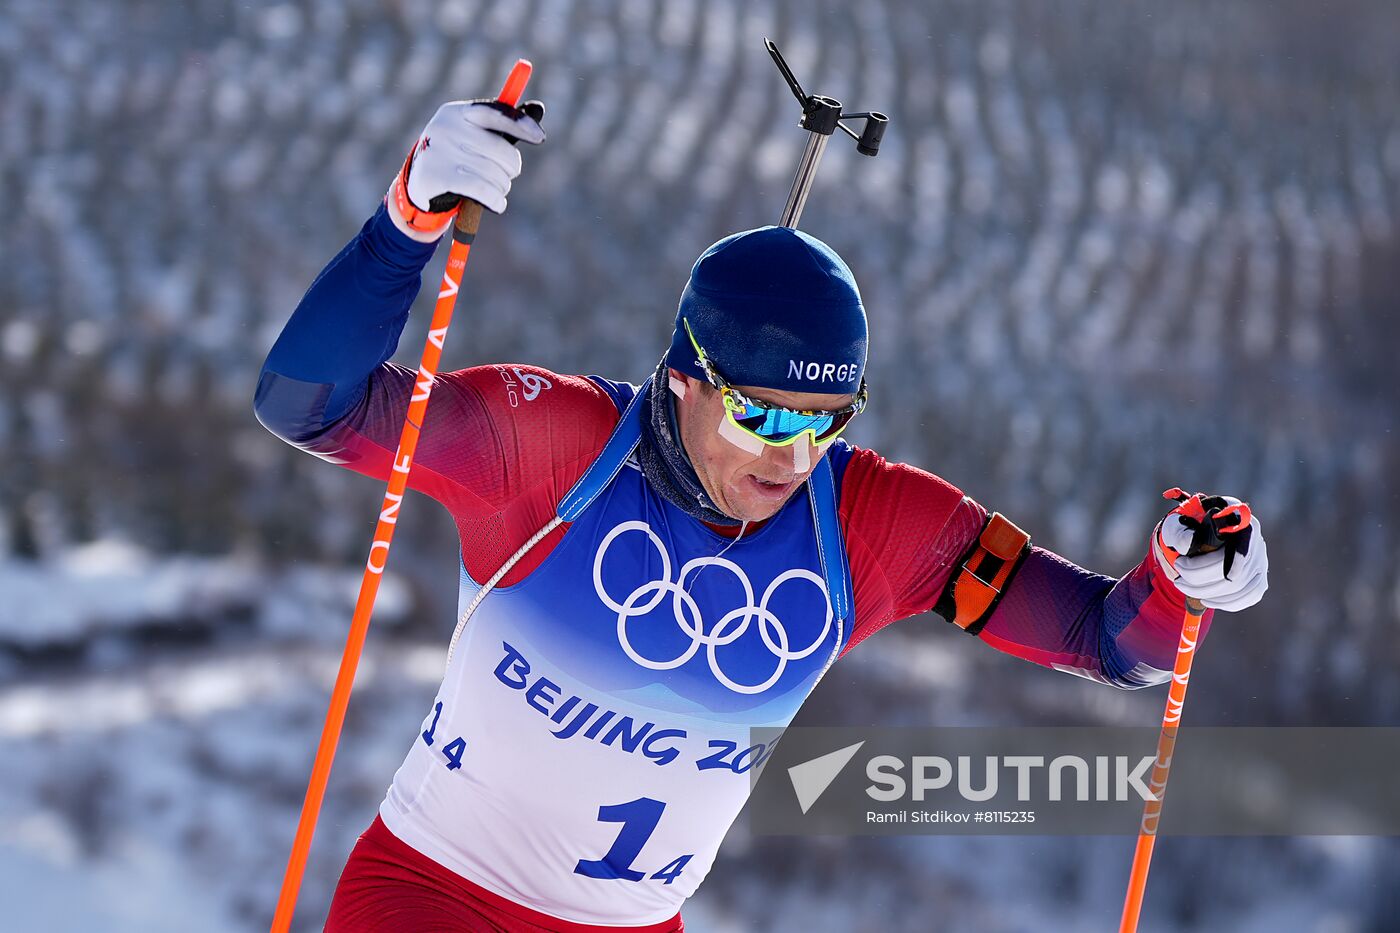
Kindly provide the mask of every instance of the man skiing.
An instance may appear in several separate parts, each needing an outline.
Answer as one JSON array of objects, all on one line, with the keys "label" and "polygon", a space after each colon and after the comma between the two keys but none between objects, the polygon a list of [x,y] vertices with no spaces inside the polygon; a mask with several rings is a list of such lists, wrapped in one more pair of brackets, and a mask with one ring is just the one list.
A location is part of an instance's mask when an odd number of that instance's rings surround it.
[{"label": "man skiing", "polygon": [[[832,662],[886,624],[930,610],[1004,652],[1120,687],[1144,687],[1169,679],[1187,595],[1226,611],[1257,603],[1267,586],[1267,550],[1256,521],[1239,553],[1188,556],[1194,529],[1180,506],[1153,530],[1144,559],[1120,580],[1094,574],[1030,543],[1027,534],[934,475],[849,445],[838,436],[865,406],[866,316],[851,270],[822,241],[786,227],[765,227],[720,239],[697,260],[681,298],[670,348],[641,386],[511,364],[474,367],[438,377],[409,482],[450,511],[461,533],[460,614],[441,687],[373,823],[351,853],[332,903],[327,930],[680,931],[680,906],[704,878],[768,748],[749,745],[751,727],[786,725]],[[460,196],[500,214],[522,161],[512,141],[543,142],[537,110],[477,101],[446,103],[427,125],[377,212],[314,281],[269,354],[255,394],[258,419],[292,445],[370,476],[387,478],[415,373],[389,363],[427,264]]]}]

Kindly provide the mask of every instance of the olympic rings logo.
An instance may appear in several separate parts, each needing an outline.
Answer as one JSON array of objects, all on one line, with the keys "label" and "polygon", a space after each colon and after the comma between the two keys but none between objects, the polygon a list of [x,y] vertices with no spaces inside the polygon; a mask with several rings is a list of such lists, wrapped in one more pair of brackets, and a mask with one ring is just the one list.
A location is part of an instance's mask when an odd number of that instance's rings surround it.
[{"label": "olympic rings logo", "polygon": [[[810,656],[825,640],[832,627],[834,615],[826,585],[821,576],[806,569],[790,569],[776,576],[755,604],[753,585],[742,568],[732,561],[719,557],[698,557],[685,562],[675,580],[671,580],[672,560],[659,536],[643,521],[629,521],[618,524],[604,537],[595,556],[593,571],[594,588],[602,602],[617,615],[617,633],[621,648],[635,663],[652,670],[671,670],[688,663],[704,645],[710,669],[721,685],[738,694],[757,694],[766,691],[780,679],[788,663]],[[607,592],[602,581],[602,566],[611,543],[626,532],[643,532],[655,547],[662,563],[662,579],[642,583],[620,602]],[[819,588],[826,606],[824,626],[811,644],[799,650],[791,650],[785,625],[768,607],[777,588],[791,580],[806,580]],[[643,656],[627,637],[629,620],[649,615],[669,593],[673,619],[691,643],[674,658],[659,660]],[[733,574],[743,589],[746,603],[726,613],[707,633],[698,602],[684,587],[686,579],[705,566],[717,566]],[[721,667],[717,650],[740,639],[756,620],[763,645],[776,657],[776,668],[765,681],[755,684],[740,683],[729,677]]]}]

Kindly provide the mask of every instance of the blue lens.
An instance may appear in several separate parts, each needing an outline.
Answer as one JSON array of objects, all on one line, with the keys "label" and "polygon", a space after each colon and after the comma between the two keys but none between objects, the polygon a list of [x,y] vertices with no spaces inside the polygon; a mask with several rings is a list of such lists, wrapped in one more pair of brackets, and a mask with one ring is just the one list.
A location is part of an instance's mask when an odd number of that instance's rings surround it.
[{"label": "blue lens", "polygon": [[850,418],[841,418],[841,423],[836,425],[837,417],[830,413],[804,414],[785,410],[764,408],[746,404],[743,411],[734,413],[734,419],[741,426],[764,439],[776,442],[783,442],[793,439],[805,431],[813,431],[817,441],[822,440],[847,422]]}]

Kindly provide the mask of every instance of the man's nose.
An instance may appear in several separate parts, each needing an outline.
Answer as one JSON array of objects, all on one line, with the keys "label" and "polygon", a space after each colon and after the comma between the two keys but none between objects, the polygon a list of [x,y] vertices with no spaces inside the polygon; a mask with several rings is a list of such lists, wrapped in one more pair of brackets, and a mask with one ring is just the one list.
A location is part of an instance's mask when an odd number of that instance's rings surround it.
[{"label": "man's nose", "polygon": [[774,468],[789,471],[795,476],[804,474],[811,468],[816,456],[816,450],[811,444],[809,436],[804,434],[791,444],[782,446],[767,445],[761,458]]}]

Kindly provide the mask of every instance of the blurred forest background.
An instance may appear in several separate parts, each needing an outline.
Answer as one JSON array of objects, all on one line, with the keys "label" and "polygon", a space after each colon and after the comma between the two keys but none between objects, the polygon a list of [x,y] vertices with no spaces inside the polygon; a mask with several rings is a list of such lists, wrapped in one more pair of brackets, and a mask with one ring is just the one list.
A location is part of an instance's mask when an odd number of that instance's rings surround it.
[{"label": "blurred forest background", "polygon": [[[871,405],[852,439],[941,474],[1077,563],[1117,575],[1139,561],[1170,484],[1249,497],[1269,534],[1273,587],[1259,608],[1219,620],[1197,663],[1187,724],[1400,725],[1400,503],[1393,480],[1400,468],[1400,10],[1394,2],[867,0],[860,2],[567,0],[6,0],[0,10],[0,780],[0,900],[12,931],[255,931],[268,924],[380,494],[376,484],[281,446],[250,413],[259,363],[311,278],[374,209],[417,132],[444,98],[493,94],[515,56],[532,57],[550,141],[529,151],[506,218],[485,220],[446,350],[450,367],[514,360],[639,382],[661,354],[690,262],[717,237],[777,220],[806,134],[760,39],[773,36],[808,89],[893,118],[878,159],[832,145],[802,222],[854,267],[872,316]],[[1117,923],[1132,845],[1128,838],[758,839],[740,821],[686,919],[705,931],[1103,931]],[[407,506],[302,897],[298,929],[319,929],[334,880],[431,702],[454,618],[456,537],[448,517],[420,498]],[[1400,911],[1400,843],[1365,838],[1165,839],[1154,864],[1143,931],[1383,931]],[[798,722],[909,724],[1154,724],[1163,692],[1124,693],[1009,659],[926,615],[882,632],[832,671]],[[429,305],[420,299],[399,360],[416,361]]]}]

